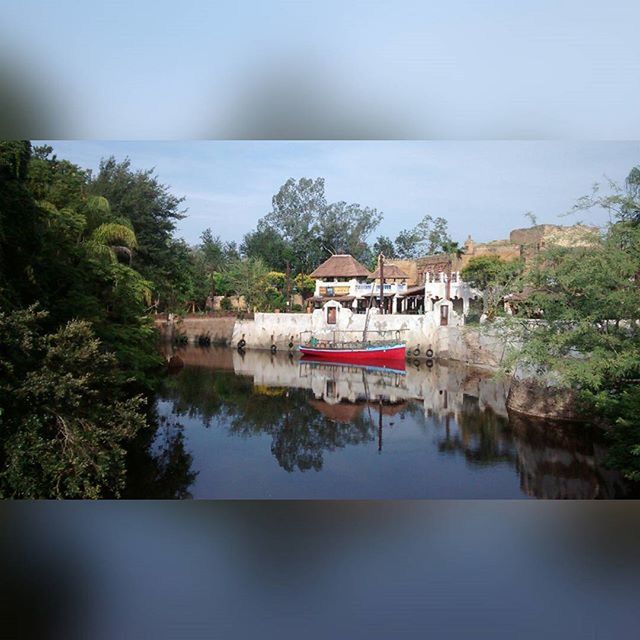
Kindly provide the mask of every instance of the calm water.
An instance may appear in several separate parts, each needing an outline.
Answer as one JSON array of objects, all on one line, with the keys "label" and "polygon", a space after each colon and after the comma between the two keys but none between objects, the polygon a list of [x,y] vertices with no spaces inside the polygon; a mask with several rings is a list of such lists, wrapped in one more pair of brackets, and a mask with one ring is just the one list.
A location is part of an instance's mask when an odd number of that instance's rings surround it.
[{"label": "calm water", "polygon": [[587,427],[565,427],[507,416],[504,386],[486,373],[455,363],[427,365],[407,363],[406,372],[366,370],[349,366],[309,364],[287,355],[190,347],[177,352],[185,366],[168,377],[155,407],[160,428],[146,445],[146,455],[132,456],[131,497],[254,498],[390,498],[613,498],[630,494],[618,473],[605,468],[606,448]]}]

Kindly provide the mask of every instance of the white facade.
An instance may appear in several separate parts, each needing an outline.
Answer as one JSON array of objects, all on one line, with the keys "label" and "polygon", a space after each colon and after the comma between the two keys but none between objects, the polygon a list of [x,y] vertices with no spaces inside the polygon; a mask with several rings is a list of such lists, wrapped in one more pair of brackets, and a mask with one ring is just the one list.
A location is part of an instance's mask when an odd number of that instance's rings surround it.
[{"label": "white facade", "polygon": [[[316,279],[315,297],[329,300],[334,297],[354,297],[350,304],[354,310],[358,308],[358,302],[362,300],[369,300],[372,295],[379,297],[381,288],[379,282],[366,282],[361,278],[354,278],[347,281],[337,281]],[[392,297],[391,312],[396,314],[398,306],[396,303],[397,298],[407,291],[407,284],[395,283],[385,283],[383,291],[386,297]]]},{"label": "white facade", "polygon": [[[375,287],[375,292],[378,296],[380,292],[380,283],[363,282],[358,279],[354,278],[347,281],[340,281],[316,280],[315,297],[327,297],[347,295],[359,298],[369,297],[372,292],[372,288]],[[407,288],[407,284],[393,283],[384,283],[384,294],[400,294],[406,292]],[[329,289],[333,290],[332,295],[324,292]]]},{"label": "white facade", "polygon": [[[452,271],[449,292],[449,296],[451,300],[457,299],[462,300],[463,308],[463,315],[468,313],[471,299],[482,297],[482,292],[473,288],[462,280],[460,276],[460,272]],[[448,274],[444,272],[435,273],[425,272],[425,297],[433,299],[437,298],[444,299],[447,294],[447,278]]]}]

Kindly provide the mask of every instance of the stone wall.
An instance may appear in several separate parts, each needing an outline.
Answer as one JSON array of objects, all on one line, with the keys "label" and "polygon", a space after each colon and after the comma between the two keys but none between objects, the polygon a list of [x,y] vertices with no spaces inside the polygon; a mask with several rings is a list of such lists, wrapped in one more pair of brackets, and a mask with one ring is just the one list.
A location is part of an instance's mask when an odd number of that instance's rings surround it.
[{"label": "stone wall", "polygon": [[224,317],[203,317],[190,317],[184,318],[176,317],[170,320],[163,317],[155,319],[155,326],[162,342],[173,342],[177,337],[182,335],[187,337],[189,343],[195,343],[200,336],[207,336],[212,344],[230,345],[236,320],[234,316]]},{"label": "stone wall", "polygon": [[466,363],[466,364],[492,368],[498,368],[502,363],[507,351],[507,347],[502,337],[497,333],[492,333],[485,328],[464,326],[466,327],[452,327],[442,328],[443,339],[441,341],[441,357]]}]

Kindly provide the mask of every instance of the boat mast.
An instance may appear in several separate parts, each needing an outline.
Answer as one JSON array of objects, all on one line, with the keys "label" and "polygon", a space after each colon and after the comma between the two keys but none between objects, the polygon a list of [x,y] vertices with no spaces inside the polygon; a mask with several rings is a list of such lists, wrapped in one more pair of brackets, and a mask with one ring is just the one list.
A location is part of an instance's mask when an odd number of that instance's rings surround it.
[{"label": "boat mast", "polygon": [[382,252],[379,257],[379,264],[380,286],[380,297],[381,301],[380,312],[383,316],[385,312],[384,287],[384,257]]},{"label": "boat mast", "polygon": [[[372,284],[372,288],[368,307],[366,312],[365,323],[363,334],[363,343],[366,342],[370,312],[373,302],[375,298],[375,278]],[[382,275],[383,263],[383,254],[381,253],[378,258],[378,264]]]}]

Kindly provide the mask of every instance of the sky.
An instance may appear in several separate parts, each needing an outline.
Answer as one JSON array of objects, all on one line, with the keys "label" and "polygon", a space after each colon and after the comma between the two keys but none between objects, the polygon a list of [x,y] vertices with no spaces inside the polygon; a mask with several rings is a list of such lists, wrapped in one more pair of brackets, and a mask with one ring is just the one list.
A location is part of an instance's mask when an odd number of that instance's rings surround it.
[{"label": "sky", "polygon": [[637,35],[640,7],[638,0],[449,0],[443,3],[420,0],[215,0],[137,0],[80,3],[75,0],[23,0],[4,4],[0,26],[0,123],[14,124],[21,136],[96,139],[578,139],[640,139],[640,39]]},{"label": "sky", "polygon": [[288,178],[324,177],[327,200],[353,202],[380,210],[385,218],[374,234],[395,237],[400,230],[413,227],[425,214],[446,218],[453,239],[462,242],[470,235],[479,242],[506,238],[512,229],[531,225],[526,213],[532,212],[539,223],[570,224],[580,221],[596,225],[607,223],[607,215],[601,210],[565,216],[579,197],[588,194],[595,182],[606,184],[610,178],[622,184],[632,167],[640,164],[640,142],[498,141],[183,141],[134,141],[48,141],[58,156],[96,171],[102,158],[112,155],[121,160],[129,156],[135,169],[154,168],[161,183],[169,185],[173,194],[185,198],[186,218],[179,223],[177,234],[193,245],[207,227],[224,240],[239,242],[271,208],[271,198]]}]

